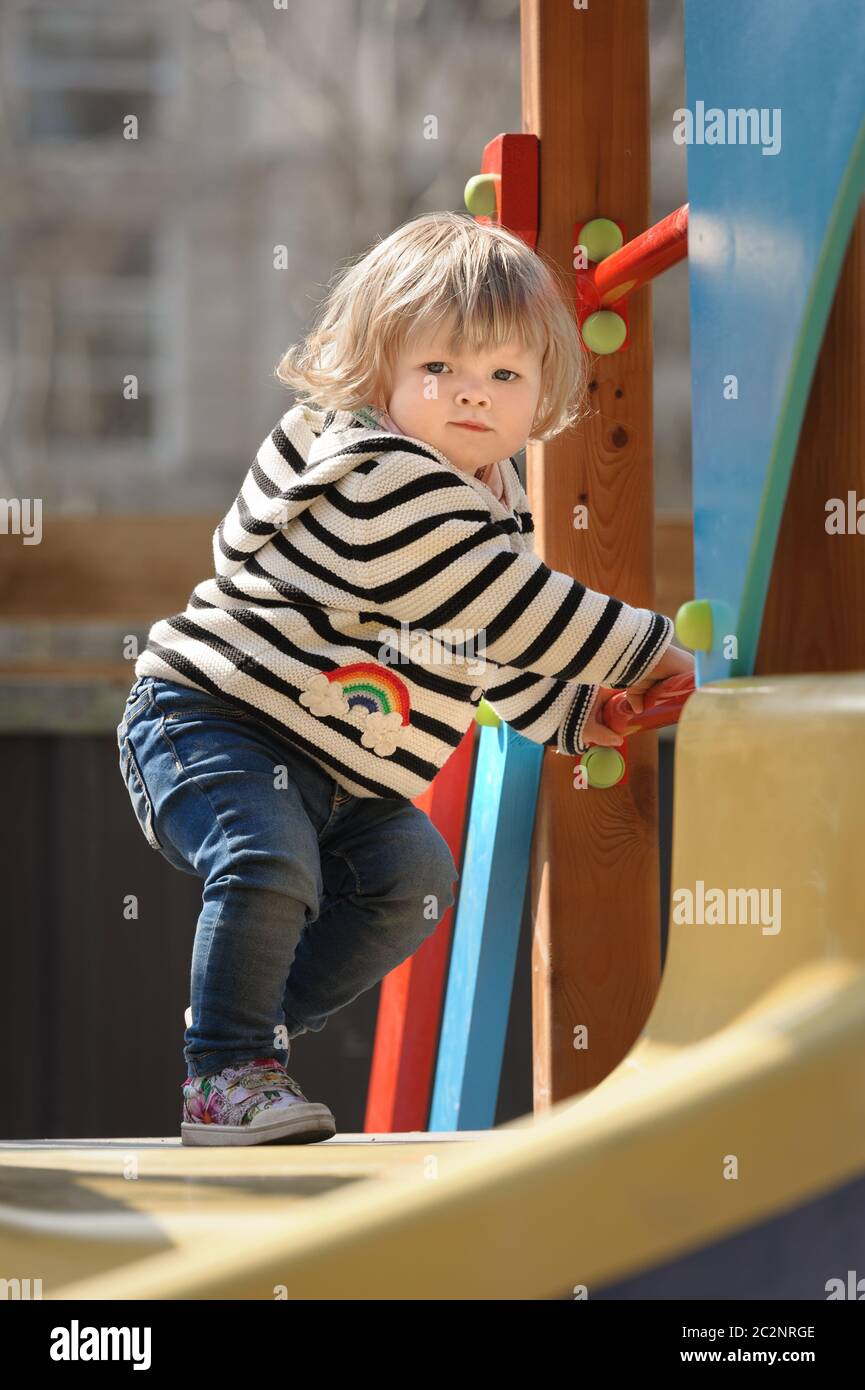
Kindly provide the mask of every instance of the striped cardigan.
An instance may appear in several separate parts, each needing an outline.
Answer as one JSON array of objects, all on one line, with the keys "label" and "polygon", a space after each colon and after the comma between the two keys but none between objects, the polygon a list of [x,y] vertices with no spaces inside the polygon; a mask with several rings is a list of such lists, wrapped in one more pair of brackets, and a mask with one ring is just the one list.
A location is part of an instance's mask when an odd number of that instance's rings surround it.
[{"label": "striped cardigan", "polygon": [[289,409],[262,444],[233,504],[213,536],[214,574],[195,586],[184,612],[154,622],[134,674],[158,677],[214,694],[294,744],[353,795],[414,798],[423,792],[460,742],[482,697],[522,736],[571,756],[585,750],[580,733],[599,684],[626,688],[651,671],[673,639],[672,619],[597,592],[546,566],[534,552],[532,516],[512,458],[498,462],[506,493],[500,501],[482,482],[421,440],[373,427],[374,412],[329,411],[302,404]]}]

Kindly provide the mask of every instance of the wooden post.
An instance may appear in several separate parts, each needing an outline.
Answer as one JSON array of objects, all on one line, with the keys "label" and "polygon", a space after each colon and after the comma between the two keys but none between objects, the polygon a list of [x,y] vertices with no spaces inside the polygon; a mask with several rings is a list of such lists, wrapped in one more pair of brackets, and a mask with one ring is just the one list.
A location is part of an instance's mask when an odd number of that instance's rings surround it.
[{"label": "wooden post", "polygon": [[[647,734],[631,742],[626,785],[603,791],[574,789],[572,761],[550,750],[545,754],[532,863],[534,1106],[537,1111],[599,1083],[629,1051],[650,1012],[660,981],[659,882],[657,827],[657,734]],[[629,240],[650,225],[648,0],[604,0],[586,7],[522,0],[523,123],[541,142],[539,251],[554,259],[570,287],[574,283],[572,235],[575,220],[609,216],[624,223]],[[538,551],[550,566],[570,574],[589,586],[638,606],[654,607],[651,288],[645,286],[630,303],[630,343],[627,350],[590,360],[592,418],[550,444],[528,446],[527,487],[536,527]],[[588,530],[573,529],[573,511],[580,502],[588,506]]]},{"label": "wooden post", "polygon": [[779,532],[755,664],[755,674],[771,674],[865,670],[865,565],[862,558],[865,539],[858,531],[835,534],[826,531],[826,504],[834,497],[848,504],[848,493],[854,493],[853,507],[865,497],[865,296],[865,206],[855,219],[814,373]]}]

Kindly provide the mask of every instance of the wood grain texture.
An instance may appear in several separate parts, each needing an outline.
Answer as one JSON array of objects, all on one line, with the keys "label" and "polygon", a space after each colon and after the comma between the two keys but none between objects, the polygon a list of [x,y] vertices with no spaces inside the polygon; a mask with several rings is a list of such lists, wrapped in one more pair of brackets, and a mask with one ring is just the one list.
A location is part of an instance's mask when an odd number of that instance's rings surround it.
[{"label": "wood grain texture", "polygon": [[833,497],[847,501],[848,490],[865,499],[865,215],[865,206],[856,217],[814,374],[779,531],[755,664],[755,674],[782,674],[865,670],[865,536],[858,534],[831,534],[826,531],[826,502]]},{"label": "wood grain texture", "polygon": [[[534,1103],[536,1112],[599,1083],[628,1052],[648,1016],[660,982],[657,816],[657,735],[631,741],[628,784],[602,793],[573,789],[573,760],[550,751],[545,757],[533,853],[532,894],[533,914]],[[522,0],[524,128],[541,140],[540,253],[554,259],[569,287],[573,285],[573,222],[602,215],[625,222],[628,239],[648,226],[650,202],[648,13],[645,0],[607,0],[583,10]],[[540,552],[549,565],[634,605],[654,607],[651,290],[645,287],[630,303],[630,344],[626,351],[592,361],[591,418],[549,444],[529,446],[526,477]],[[573,507],[583,501],[589,508],[588,530],[573,530]],[[574,1030],[581,1024],[588,1028],[588,1047],[574,1048]]]},{"label": "wood grain texture", "polygon": [[214,515],[155,515],[45,516],[39,545],[25,545],[20,537],[9,536],[0,550],[0,611],[5,619],[110,617],[116,615],[151,619],[183,610],[194,585],[213,572],[212,539],[219,517]]}]

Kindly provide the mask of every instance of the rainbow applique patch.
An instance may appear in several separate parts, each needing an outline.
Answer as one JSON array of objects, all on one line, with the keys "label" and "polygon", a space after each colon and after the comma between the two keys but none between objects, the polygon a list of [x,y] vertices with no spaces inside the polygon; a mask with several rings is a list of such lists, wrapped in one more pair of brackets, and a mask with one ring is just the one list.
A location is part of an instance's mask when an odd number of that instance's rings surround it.
[{"label": "rainbow applique patch", "polygon": [[362,729],[361,744],[370,748],[379,756],[389,756],[406,741],[410,731],[410,701],[406,684],[391,670],[375,663],[367,662],[338,667],[327,673],[316,673],[307,683],[299,699],[315,717],[337,716],[348,719]]}]

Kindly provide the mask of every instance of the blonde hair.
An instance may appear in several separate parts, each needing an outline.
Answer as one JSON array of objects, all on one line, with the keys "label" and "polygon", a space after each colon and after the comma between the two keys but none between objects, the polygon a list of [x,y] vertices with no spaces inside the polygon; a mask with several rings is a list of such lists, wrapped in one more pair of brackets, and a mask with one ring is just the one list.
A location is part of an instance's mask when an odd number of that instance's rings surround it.
[{"label": "blonde hair", "polygon": [[558,277],[558,268],[512,233],[495,224],[480,224],[467,214],[438,212],[415,217],[375,244],[336,276],[319,312],[317,324],[303,342],[288,348],[275,370],[276,377],[294,391],[300,401],[327,409],[352,410],[369,403],[386,410],[397,360],[406,340],[456,315],[452,347],[466,346],[469,352],[493,351],[512,337],[541,356],[541,379],[538,403],[529,438],[546,441],[574,425],[585,413],[587,365],[575,320]]}]

